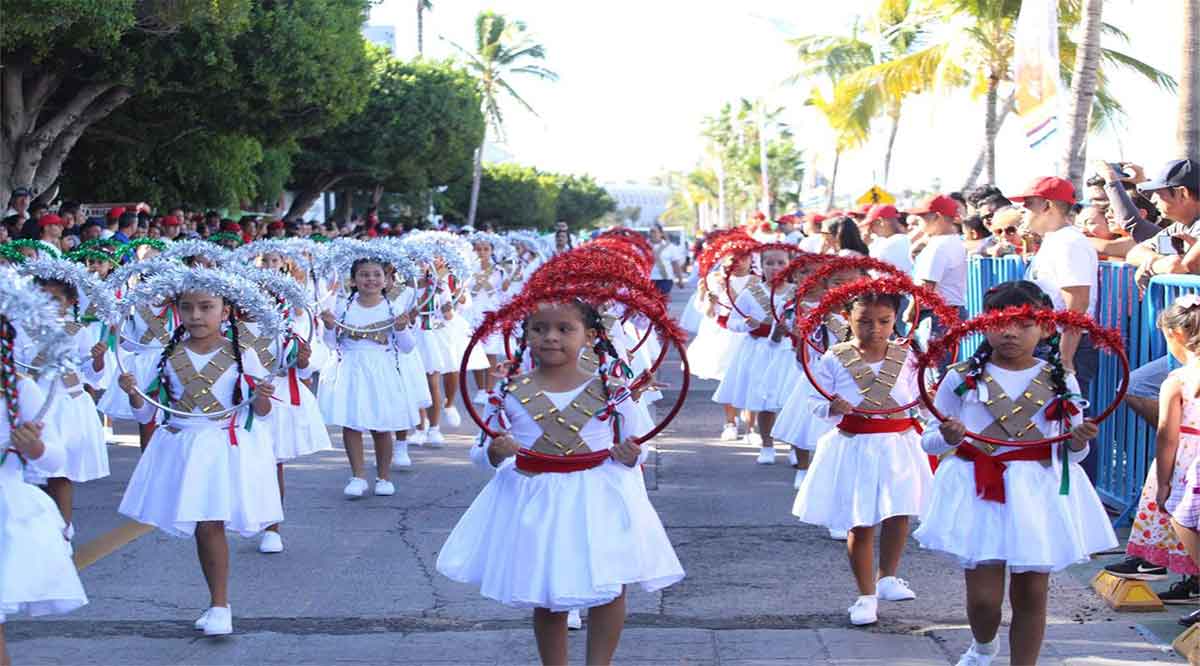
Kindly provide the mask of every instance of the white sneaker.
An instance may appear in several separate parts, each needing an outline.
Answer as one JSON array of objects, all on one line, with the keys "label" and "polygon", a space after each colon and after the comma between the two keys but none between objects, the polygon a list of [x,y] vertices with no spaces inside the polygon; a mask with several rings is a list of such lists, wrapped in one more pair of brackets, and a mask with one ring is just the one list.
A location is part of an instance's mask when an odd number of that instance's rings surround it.
[{"label": "white sneaker", "polygon": [[231,634],[233,631],[231,609],[229,606],[218,607],[214,606],[207,613],[207,618],[203,627],[203,631],[206,636],[218,636]]},{"label": "white sneaker", "polygon": [[488,393],[483,390],[477,390],[473,397],[472,402],[478,405],[486,405],[488,398]]},{"label": "white sneaker", "polygon": [[427,431],[424,429],[418,428],[412,430],[409,434],[406,441],[412,445],[420,446],[426,443],[427,439]]},{"label": "white sneaker", "polygon": [[394,444],[394,449],[391,464],[392,469],[412,467],[412,462],[408,452],[408,444],[407,440],[397,440]]},{"label": "white sneaker", "polygon": [[720,438],[721,441],[735,441],[739,438],[737,427],[735,423],[726,423],[721,433]]},{"label": "white sneaker", "polygon": [[830,529],[828,530],[830,539],[843,542],[848,540],[848,530]]},{"label": "white sneaker", "polygon": [[797,469],[795,474],[793,483],[794,489],[800,489],[801,486],[806,475],[807,470]]},{"label": "white sneaker", "polygon": [[861,626],[874,624],[878,621],[877,614],[878,599],[874,596],[863,595],[858,597],[855,603],[848,609],[851,623],[856,626]]},{"label": "white sneaker", "polygon": [[199,631],[203,631],[209,617],[211,609],[206,609],[199,617],[195,622],[194,625],[195,630]]},{"label": "white sneaker", "polygon": [[368,487],[367,480],[356,477],[352,477],[344,489],[343,494],[349,499],[358,499],[364,496]]},{"label": "white sneaker", "polygon": [[284,548],[280,534],[274,531],[268,530],[263,533],[258,549],[259,552],[265,554],[272,554],[282,552]]},{"label": "white sneaker", "polygon": [[567,623],[568,630],[578,630],[582,628],[582,620],[580,611],[577,609],[571,609],[568,614]]},{"label": "white sneaker", "polygon": [[432,448],[442,448],[445,444],[445,439],[442,433],[440,432],[440,428],[436,426],[431,426],[427,432],[427,444]]},{"label": "white sneaker", "polygon": [[444,407],[443,411],[442,418],[449,427],[456,428],[461,425],[462,419],[460,412],[455,406]]},{"label": "white sneaker", "polygon": [[957,666],[989,666],[998,652],[998,644],[994,639],[990,644],[982,645],[974,641],[966,652],[965,652],[957,663]]},{"label": "white sneaker", "polygon": [[760,465],[771,465],[775,464],[776,453],[774,447],[762,447],[756,462]]},{"label": "white sneaker", "polygon": [[761,447],[763,444],[763,440],[761,434],[757,432],[749,432],[746,436],[746,440],[748,445]]},{"label": "white sneaker", "polygon": [[886,601],[903,601],[912,600],[916,598],[915,594],[908,585],[907,581],[894,576],[878,579],[876,596],[881,600]]},{"label": "white sneaker", "polygon": [[374,494],[377,496],[392,496],[395,492],[394,484],[387,480],[381,479],[377,479],[374,489]]}]

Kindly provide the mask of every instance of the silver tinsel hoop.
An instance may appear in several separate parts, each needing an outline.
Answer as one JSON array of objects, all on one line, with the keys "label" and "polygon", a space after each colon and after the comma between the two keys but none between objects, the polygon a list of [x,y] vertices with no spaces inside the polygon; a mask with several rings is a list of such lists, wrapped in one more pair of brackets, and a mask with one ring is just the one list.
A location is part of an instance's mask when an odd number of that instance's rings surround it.
[{"label": "silver tinsel hoop", "polygon": [[[75,341],[65,328],[59,305],[48,294],[34,284],[31,277],[20,274],[8,267],[0,267],[0,316],[8,320],[15,328],[23,331],[33,346],[31,350],[34,356],[41,356],[45,362],[39,369],[42,373],[55,375],[74,370]],[[38,420],[43,416],[50,401],[48,396],[47,401],[39,411]]]},{"label": "silver tinsel hoop", "polygon": [[407,253],[401,251],[396,244],[381,240],[371,241],[340,238],[324,245],[325,252],[317,269],[318,274],[324,277],[339,279],[348,275],[354,263],[360,260],[371,260],[392,266],[396,270],[398,279],[405,281],[415,280],[420,273],[420,268]]},{"label": "silver tinsel hoop", "polygon": [[189,239],[181,241],[176,241],[169,244],[166,250],[158,256],[162,257],[181,260],[192,257],[203,257],[219,267],[223,266],[233,258],[233,253],[227,249],[209,241],[198,239]]},{"label": "silver tinsel hoop", "polygon": [[140,282],[122,300],[122,305],[130,312],[138,306],[156,306],[175,299],[184,292],[197,291],[219,295],[259,325],[262,335],[266,337],[278,337],[285,329],[285,323],[273,299],[257,286],[241,276],[226,270],[177,266]]},{"label": "silver tinsel hoop", "polygon": [[252,261],[266,254],[277,254],[293,261],[306,271],[312,272],[314,266],[320,263],[326,251],[326,246],[307,239],[295,238],[255,240],[232,251],[233,259],[241,261]]},{"label": "silver tinsel hoop", "polygon": [[35,278],[60,281],[70,284],[86,295],[90,306],[94,306],[96,317],[105,324],[114,325],[121,321],[122,315],[113,291],[108,284],[92,273],[82,264],[64,259],[40,258],[22,263],[16,268],[20,274]]},{"label": "silver tinsel hoop", "polygon": [[449,272],[458,279],[464,282],[480,270],[479,261],[470,242],[460,236],[445,231],[416,231],[408,234],[400,238],[397,244],[405,249],[415,261],[431,267],[437,257],[443,260]]},{"label": "silver tinsel hoop", "polygon": [[136,277],[139,278],[179,267],[180,263],[173,259],[157,256],[151,259],[124,264],[114,269],[105,280],[106,283],[113,292],[126,289],[130,286],[129,281]]}]

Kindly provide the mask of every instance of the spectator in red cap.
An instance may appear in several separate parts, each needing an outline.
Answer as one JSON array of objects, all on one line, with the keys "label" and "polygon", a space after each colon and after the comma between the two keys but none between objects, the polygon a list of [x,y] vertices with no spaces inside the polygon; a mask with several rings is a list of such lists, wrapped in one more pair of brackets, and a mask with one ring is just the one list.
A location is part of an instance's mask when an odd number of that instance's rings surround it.
[{"label": "spectator in red cap", "polygon": [[900,220],[901,215],[894,205],[886,204],[876,204],[871,207],[865,218],[868,229],[873,239],[869,246],[871,256],[891,263],[902,271],[911,274],[913,269],[910,240],[907,236],[905,227]]},{"label": "spectator in red cap", "polygon": [[[933,289],[951,306],[958,309],[961,318],[966,319],[965,300],[967,281],[967,261],[966,250],[955,223],[959,209],[957,202],[946,195],[937,194],[927,197],[909,210],[908,214],[919,218],[918,229],[926,242],[914,261],[913,276],[917,282]],[[932,320],[931,336],[939,336],[946,330],[944,322]],[[919,315],[920,320],[932,319],[932,310],[923,309]]]},{"label": "spectator in red cap", "polygon": [[821,233],[822,225],[827,216],[817,213],[812,213],[805,218],[804,225],[804,238],[799,242],[799,246],[802,251],[813,253],[820,253],[824,245],[824,240]]},{"label": "spectator in red cap", "polygon": [[181,232],[181,219],[174,215],[167,215],[160,220],[159,227],[162,237],[168,240],[174,240],[180,236]]},{"label": "spectator in red cap", "polygon": [[268,237],[273,238],[281,238],[285,237],[286,231],[286,224],[281,220],[275,220],[268,225]]},{"label": "spectator in red cap", "polygon": [[[1035,283],[1048,295],[1056,309],[1064,309],[1094,315],[1098,291],[1098,254],[1093,245],[1071,221],[1071,210],[1076,201],[1075,190],[1070,181],[1056,177],[1043,177],[1034,181],[1023,194],[1008,197],[1022,208],[1024,226],[1042,237],[1042,243],[1028,270],[1027,279]],[[1060,345],[1064,367],[1069,371],[1074,371],[1083,395],[1088,396],[1088,387],[1098,368],[1099,357],[1089,338],[1077,330],[1063,329]],[[1093,475],[1095,464],[1083,466]]]},{"label": "spectator in red cap", "polygon": [[47,214],[38,218],[39,236],[38,240],[45,245],[59,252],[63,251],[62,240],[62,236],[66,223],[61,217],[55,214]]}]

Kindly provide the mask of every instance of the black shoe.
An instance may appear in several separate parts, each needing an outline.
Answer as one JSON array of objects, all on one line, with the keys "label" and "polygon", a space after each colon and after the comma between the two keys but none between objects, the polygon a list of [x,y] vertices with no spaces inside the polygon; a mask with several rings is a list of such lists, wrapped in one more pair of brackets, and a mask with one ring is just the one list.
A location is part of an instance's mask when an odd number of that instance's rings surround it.
[{"label": "black shoe", "polygon": [[1185,627],[1190,627],[1200,621],[1200,609],[1199,609],[1179,618],[1178,623]]},{"label": "black shoe", "polygon": [[1158,595],[1162,602],[1168,604],[1194,604],[1200,601],[1200,584],[1194,576],[1185,576],[1183,579],[1171,585],[1167,591]]},{"label": "black shoe", "polygon": [[1121,562],[1106,566],[1104,570],[1118,577],[1132,580],[1151,581],[1165,580],[1169,577],[1166,567],[1153,565],[1140,558],[1131,557]]}]

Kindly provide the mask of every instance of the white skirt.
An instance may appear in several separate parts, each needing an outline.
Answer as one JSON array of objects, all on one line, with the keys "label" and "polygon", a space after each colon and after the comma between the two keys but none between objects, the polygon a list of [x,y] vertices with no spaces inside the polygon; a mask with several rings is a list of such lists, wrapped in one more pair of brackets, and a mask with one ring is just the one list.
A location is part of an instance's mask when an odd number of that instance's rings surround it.
[{"label": "white skirt", "polygon": [[80,390],[78,395],[72,397],[59,385],[53,403],[46,415],[46,420],[54,423],[66,447],[66,458],[62,468],[49,473],[31,466],[26,468],[26,481],[39,484],[44,483],[46,479],[64,477],[77,484],[110,476],[109,461],[103,428],[97,413],[96,404],[86,391]]},{"label": "white skirt", "polygon": [[427,376],[420,354],[416,350],[412,352],[399,355],[399,369],[405,384],[408,388],[409,396],[416,401],[419,408],[429,408],[433,403]]},{"label": "white skirt", "polygon": [[455,355],[455,345],[449,324],[441,328],[429,330],[419,329],[415,330],[416,351],[419,355],[425,372],[429,374],[458,372],[461,353]]},{"label": "white skirt", "polygon": [[646,492],[641,470],[610,460],[593,469],[570,473],[546,473],[528,477],[517,471],[511,459],[505,462],[463,515],[442,547],[436,569],[451,580],[480,586],[480,594],[509,606],[547,608],[556,611],[604,605],[619,597],[625,585],[639,583],[647,591],[659,590],[681,580],[685,574]]},{"label": "white skirt", "polygon": [[[446,323],[446,329],[451,331],[451,342],[454,365],[452,372],[459,372],[461,365],[461,360],[474,333],[474,328],[468,319],[460,314]],[[498,334],[492,334],[483,340],[472,349],[467,370],[485,370],[492,367],[487,355],[504,356],[503,338]]]},{"label": "white skirt", "polygon": [[[130,421],[135,420],[128,396],[118,385],[120,370],[111,373],[111,380],[96,404],[97,410],[114,419]],[[159,347],[145,352],[135,353],[122,350],[122,362],[126,371],[133,373],[137,380],[138,386],[144,389],[152,383],[157,372],[157,366],[162,351]]]},{"label": "white skirt", "polygon": [[19,472],[8,470],[6,478],[0,482],[0,624],[4,623],[5,615],[23,613],[36,616],[69,612],[84,605],[88,602],[72,560],[69,546],[62,533],[66,526],[58,509],[46,493],[20,480]]},{"label": "white skirt", "polygon": [[698,307],[699,291],[694,291],[692,295],[680,316],[679,321],[680,325],[687,331],[693,334],[698,333],[702,321],[705,317],[700,311]]},{"label": "white skirt", "polygon": [[318,402],[326,424],[361,431],[397,432],[410,429],[420,423],[420,396],[412,395],[408,384],[397,369],[397,361],[391,348],[375,345],[371,347],[343,350],[338,364],[333,371],[328,384],[323,383]]},{"label": "white skirt", "polygon": [[244,409],[237,413],[239,426],[235,430],[237,446],[231,444],[227,420],[216,422],[174,417],[157,428],[133,473],[119,507],[119,512],[138,522],[155,526],[172,536],[192,538],[197,522],[220,521],[231,531],[248,537],[284,520],[275,467],[275,457],[270,443],[257,427],[248,432],[240,426],[247,417]]},{"label": "white skirt", "polygon": [[1078,464],[1070,464],[1070,488],[1067,496],[1059,495],[1060,479],[1052,467],[1033,461],[1009,461],[1004,476],[1006,503],[988,501],[977,497],[973,463],[956,457],[948,457],[939,464],[928,509],[914,535],[922,547],[947,553],[957,558],[961,566],[971,569],[982,563],[1005,562],[1016,573],[1031,571],[1059,571],[1071,565],[1088,561],[1090,555],[1116,547],[1118,542],[1106,512],[1086,474]]},{"label": "white skirt", "polygon": [[711,318],[706,317],[701,323],[699,332],[687,349],[687,355],[690,373],[694,376],[703,379],[722,380],[737,349],[745,335],[735,334],[720,326]]},{"label": "white skirt", "polygon": [[747,336],[738,347],[737,351],[712,398],[714,402],[756,412],[764,411],[777,412],[783,408],[784,393],[794,386],[800,373],[791,346],[784,343],[773,343],[767,338],[752,338]]},{"label": "white skirt", "polygon": [[272,446],[276,462],[282,462],[333,448],[316,398],[303,382],[297,381],[299,405],[292,405],[288,377],[274,377],[275,393],[270,414],[264,418],[255,417],[255,426],[261,425]]},{"label": "white skirt", "polygon": [[838,530],[877,525],[885,519],[897,516],[922,516],[928,503],[932,478],[928,457],[922,449],[916,432],[849,435],[834,427],[820,442],[794,503],[793,514],[804,522]]},{"label": "white skirt", "polygon": [[797,377],[772,429],[772,435],[775,440],[785,442],[796,448],[812,451],[816,450],[818,442],[835,426],[826,420],[815,417],[811,412],[810,401],[816,393],[802,368],[797,368]]}]

